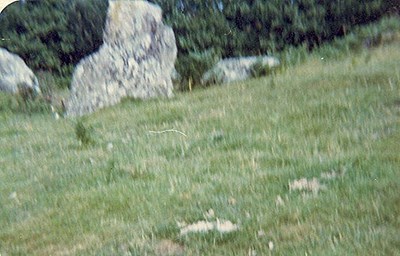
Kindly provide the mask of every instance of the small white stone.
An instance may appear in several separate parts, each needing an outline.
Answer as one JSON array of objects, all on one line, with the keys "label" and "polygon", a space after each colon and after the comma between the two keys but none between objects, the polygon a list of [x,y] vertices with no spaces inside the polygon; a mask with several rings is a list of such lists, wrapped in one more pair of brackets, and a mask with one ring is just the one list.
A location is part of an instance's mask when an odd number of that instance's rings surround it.
[{"label": "small white stone", "polygon": [[276,206],[284,206],[284,202],[281,196],[279,195],[278,195],[275,201]]},{"label": "small white stone", "polygon": [[257,254],[256,250],[252,249],[249,249],[248,254],[248,256],[257,256]]},{"label": "small white stone", "polygon": [[228,204],[231,205],[236,205],[236,199],[232,197],[231,196],[228,200]]},{"label": "small white stone", "polygon": [[94,165],[95,164],[95,160],[93,158],[89,158],[89,161],[91,165]]},{"label": "small white stone", "polygon": [[272,241],[269,241],[268,244],[269,250],[271,250],[272,251],[274,247],[274,245]]},{"label": "small white stone", "polygon": [[183,222],[177,221],[177,224],[178,228],[183,228],[187,226],[188,224],[186,222],[182,221]]},{"label": "small white stone", "polygon": [[110,153],[111,152],[113,148],[113,144],[111,142],[107,144],[107,149]]},{"label": "small white stone", "polygon": [[265,234],[264,230],[260,229],[257,233],[257,236],[260,237],[264,237],[265,235]]},{"label": "small white stone", "polygon": [[211,218],[215,217],[215,214],[213,209],[209,209],[205,214],[206,219],[207,218]]},{"label": "small white stone", "polygon": [[16,200],[17,200],[17,192],[13,191],[15,192],[13,192],[9,195],[9,199]]},{"label": "small white stone", "polygon": [[221,221],[217,219],[216,226],[217,231],[219,231],[221,233],[226,233],[238,230],[239,228],[237,224],[234,224],[230,221],[222,220]]},{"label": "small white stone", "polygon": [[180,235],[185,235],[189,233],[205,233],[213,229],[214,228],[214,224],[212,222],[204,221],[198,221],[198,222],[188,225],[180,229]]}]

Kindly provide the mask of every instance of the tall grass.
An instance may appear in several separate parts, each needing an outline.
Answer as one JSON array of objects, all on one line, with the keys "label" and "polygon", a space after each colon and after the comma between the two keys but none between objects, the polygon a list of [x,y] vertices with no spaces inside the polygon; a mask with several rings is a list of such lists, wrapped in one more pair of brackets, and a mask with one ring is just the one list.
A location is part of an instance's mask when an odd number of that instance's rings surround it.
[{"label": "tall grass", "polygon": [[[40,114],[31,116],[0,111],[0,206],[0,255],[169,255],[311,255],[395,255],[400,253],[400,221],[399,139],[400,89],[400,47],[394,43],[374,49],[368,49],[337,59],[322,60],[318,55],[311,55],[302,63],[274,76],[274,86],[269,78],[252,80],[232,85],[193,91],[189,94],[179,94],[171,100],[125,101],[119,105],[91,115],[85,121],[102,139],[91,147],[80,147],[75,132],[75,120],[55,120],[49,115]],[[179,223],[193,223],[207,219],[229,220],[240,228],[230,233],[211,232],[180,235]],[[321,187],[316,190],[289,190],[289,184],[303,178],[310,182],[315,178]],[[183,132],[186,136],[178,132],[164,132],[172,129]],[[208,216],[211,208],[215,216]]]}]

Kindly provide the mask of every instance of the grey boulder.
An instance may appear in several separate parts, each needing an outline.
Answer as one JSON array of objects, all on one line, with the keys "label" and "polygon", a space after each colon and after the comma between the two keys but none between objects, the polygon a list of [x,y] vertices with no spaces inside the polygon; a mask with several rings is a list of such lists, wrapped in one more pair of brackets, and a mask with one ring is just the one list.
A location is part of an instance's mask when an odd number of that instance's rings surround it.
[{"label": "grey boulder", "polygon": [[18,93],[22,91],[30,91],[40,93],[40,89],[37,77],[36,77],[32,71],[18,55],[11,53],[4,48],[0,48],[0,91],[14,94]]}]

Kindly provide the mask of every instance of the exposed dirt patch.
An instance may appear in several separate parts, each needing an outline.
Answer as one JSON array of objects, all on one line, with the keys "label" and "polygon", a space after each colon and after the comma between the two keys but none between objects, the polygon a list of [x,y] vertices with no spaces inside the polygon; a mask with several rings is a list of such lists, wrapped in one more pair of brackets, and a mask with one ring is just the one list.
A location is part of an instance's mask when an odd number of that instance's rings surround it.
[{"label": "exposed dirt patch", "polygon": [[174,241],[166,239],[162,240],[156,245],[155,252],[157,256],[176,256],[183,255],[185,250],[183,245],[174,242]]},{"label": "exposed dirt patch", "polygon": [[310,179],[312,180],[307,180],[306,178],[302,178],[302,179],[291,181],[293,182],[289,182],[289,190],[292,191],[296,190],[303,191],[313,192],[315,194],[319,192],[320,190],[324,190],[326,188],[324,185],[320,184],[319,180],[316,178]]}]

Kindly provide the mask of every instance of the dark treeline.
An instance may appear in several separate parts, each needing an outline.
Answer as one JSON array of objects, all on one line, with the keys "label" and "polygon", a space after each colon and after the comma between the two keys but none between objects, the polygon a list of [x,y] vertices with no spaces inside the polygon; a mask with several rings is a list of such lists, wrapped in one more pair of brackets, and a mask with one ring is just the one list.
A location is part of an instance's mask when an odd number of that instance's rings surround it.
[{"label": "dark treeline", "polygon": [[349,0],[233,0],[152,0],[163,7],[167,22],[172,25],[179,38],[178,45],[181,54],[187,54],[192,51],[201,51],[212,48],[221,53],[221,57],[225,57],[265,53],[283,50],[287,45],[294,46],[305,44],[311,49],[325,41],[331,40],[335,37],[345,35],[353,26],[372,22],[391,12],[399,12],[400,0],[367,0],[363,1]]},{"label": "dark treeline", "polygon": [[1,13],[0,20],[0,47],[4,47],[22,57],[30,67],[37,71],[42,71],[51,72],[53,75],[61,77],[70,77],[74,66],[80,59],[96,50],[102,43],[102,37],[108,5],[108,1],[104,0],[43,0],[41,1],[27,1],[23,4],[14,3],[8,7]]},{"label": "dark treeline", "polygon": [[303,45],[309,50],[335,38],[346,35],[354,26],[375,21],[384,15],[399,12],[400,0],[367,0],[363,1],[355,0],[151,0],[161,6],[167,23],[173,27],[177,38],[178,54],[177,69],[184,79],[192,78],[195,83],[199,81],[202,73],[212,65],[216,59],[238,56],[273,54],[284,50],[288,47]]},{"label": "dark treeline", "polygon": [[[290,46],[304,46],[311,50],[322,43],[347,34],[354,26],[375,21],[385,15],[400,12],[400,0],[264,0],[151,0],[162,7],[165,21],[174,28],[179,53],[176,68],[184,80],[190,77],[196,81],[203,70],[218,58],[249,55],[271,54],[281,51]],[[20,55],[34,70],[46,70],[61,76],[69,76],[74,65],[84,56],[96,50],[102,44],[102,35],[108,2],[104,0],[45,0],[27,2],[23,5],[13,4],[0,16],[0,37],[5,40],[0,41],[0,45]]]}]

